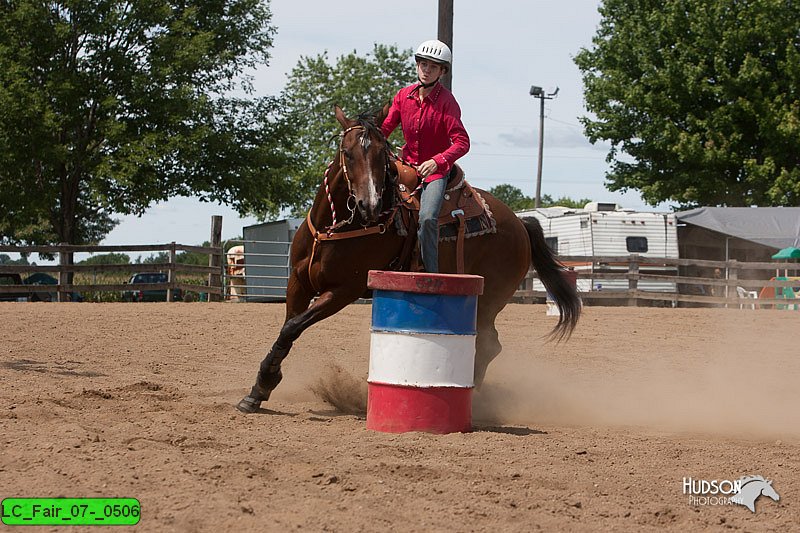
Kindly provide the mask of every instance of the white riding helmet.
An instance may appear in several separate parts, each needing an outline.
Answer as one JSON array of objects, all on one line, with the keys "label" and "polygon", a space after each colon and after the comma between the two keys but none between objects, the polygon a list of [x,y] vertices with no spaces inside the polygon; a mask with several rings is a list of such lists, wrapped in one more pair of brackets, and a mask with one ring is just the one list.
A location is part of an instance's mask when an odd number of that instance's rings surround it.
[{"label": "white riding helmet", "polygon": [[438,40],[429,40],[420,44],[415,54],[415,59],[426,59],[446,66],[450,69],[452,61],[452,53],[449,47],[444,43]]}]

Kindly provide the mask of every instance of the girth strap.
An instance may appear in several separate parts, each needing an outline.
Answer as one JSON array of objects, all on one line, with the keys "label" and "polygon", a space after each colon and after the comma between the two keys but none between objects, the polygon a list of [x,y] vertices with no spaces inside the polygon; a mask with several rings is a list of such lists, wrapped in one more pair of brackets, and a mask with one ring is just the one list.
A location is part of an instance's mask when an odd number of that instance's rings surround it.
[{"label": "girth strap", "polygon": [[464,274],[464,245],[466,225],[466,221],[464,211],[459,209],[451,214],[457,218],[459,223],[458,230],[456,251],[457,267],[457,274]]}]

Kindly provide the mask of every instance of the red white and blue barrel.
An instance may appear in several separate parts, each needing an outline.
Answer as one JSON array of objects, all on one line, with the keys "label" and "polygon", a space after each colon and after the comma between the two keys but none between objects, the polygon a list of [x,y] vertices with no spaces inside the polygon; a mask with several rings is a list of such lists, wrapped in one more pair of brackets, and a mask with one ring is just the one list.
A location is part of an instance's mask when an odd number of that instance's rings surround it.
[{"label": "red white and blue barrel", "polygon": [[367,284],[373,291],[370,359],[368,383],[367,429],[396,433],[415,431],[438,433],[466,432],[471,430],[471,397],[474,386],[474,370],[477,306],[477,299],[484,289],[481,276],[377,271],[369,271]]}]

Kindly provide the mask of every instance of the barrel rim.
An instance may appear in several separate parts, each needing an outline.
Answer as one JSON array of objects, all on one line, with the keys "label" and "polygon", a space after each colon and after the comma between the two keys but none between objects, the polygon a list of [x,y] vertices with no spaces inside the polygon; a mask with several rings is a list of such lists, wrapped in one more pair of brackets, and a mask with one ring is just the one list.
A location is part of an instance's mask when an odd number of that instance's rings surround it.
[{"label": "barrel rim", "polygon": [[466,274],[448,274],[417,272],[402,272],[371,270],[368,273],[368,288],[375,290],[400,291],[416,293],[450,295],[482,295],[484,286],[484,277]]}]

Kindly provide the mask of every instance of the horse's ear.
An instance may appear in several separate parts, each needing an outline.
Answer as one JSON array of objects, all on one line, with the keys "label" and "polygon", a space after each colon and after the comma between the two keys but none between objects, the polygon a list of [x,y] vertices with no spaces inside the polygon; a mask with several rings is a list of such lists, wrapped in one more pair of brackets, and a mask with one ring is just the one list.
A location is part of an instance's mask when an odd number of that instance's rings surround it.
[{"label": "horse's ear", "polygon": [[376,118],[376,125],[380,128],[388,115],[391,105],[392,104],[388,103],[387,104],[383,106],[383,107]]},{"label": "horse's ear", "polygon": [[351,126],[354,122],[346,117],[342,109],[336,104],[334,107],[335,116],[337,120],[342,126],[345,130],[346,129]]}]

